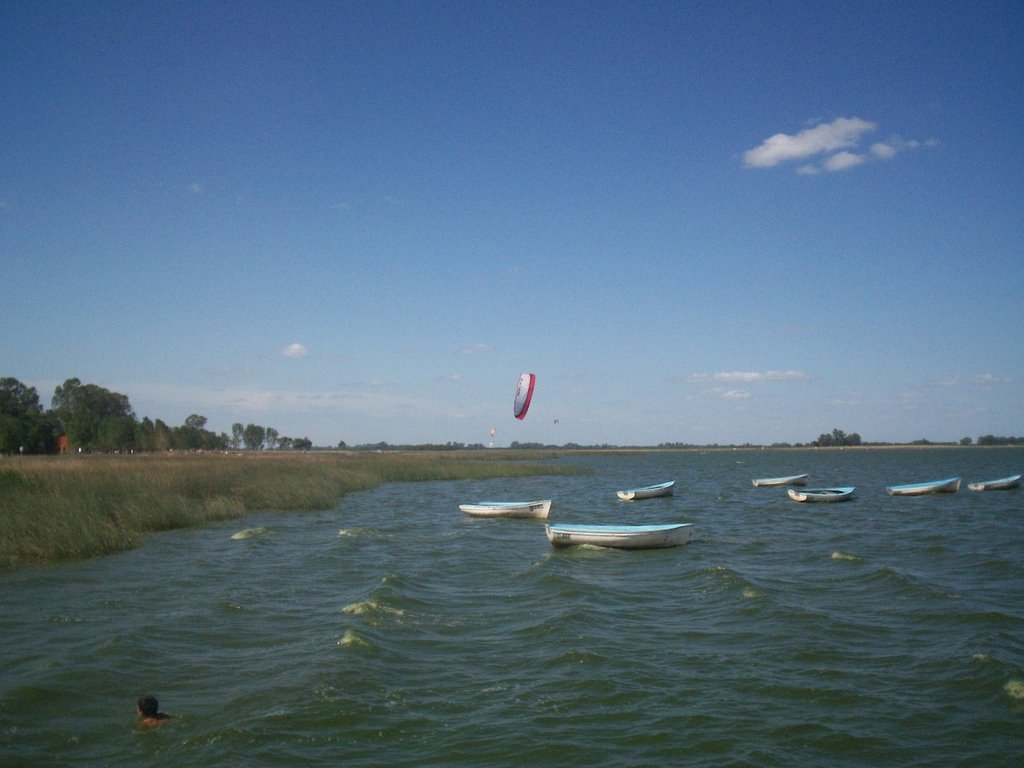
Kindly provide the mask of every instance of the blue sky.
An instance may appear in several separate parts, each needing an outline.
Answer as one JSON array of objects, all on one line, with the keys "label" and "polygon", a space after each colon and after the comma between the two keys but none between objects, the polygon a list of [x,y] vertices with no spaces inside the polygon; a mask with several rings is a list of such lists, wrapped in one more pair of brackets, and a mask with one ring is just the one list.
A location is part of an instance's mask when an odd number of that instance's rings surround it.
[{"label": "blue sky", "polygon": [[[0,294],[3,305],[0,372],[36,387],[47,406],[55,386],[71,376],[128,395],[136,413],[176,425],[198,412],[216,432],[252,422],[319,444],[454,442],[511,443],[806,442],[835,427],[872,441],[955,440],[965,436],[1024,434],[1024,321],[1020,272],[1024,254],[1024,3],[910,2],[434,3],[8,2],[0,6]],[[538,374],[531,412],[522,423],[511,416],[516,379],[523,370]]]}]

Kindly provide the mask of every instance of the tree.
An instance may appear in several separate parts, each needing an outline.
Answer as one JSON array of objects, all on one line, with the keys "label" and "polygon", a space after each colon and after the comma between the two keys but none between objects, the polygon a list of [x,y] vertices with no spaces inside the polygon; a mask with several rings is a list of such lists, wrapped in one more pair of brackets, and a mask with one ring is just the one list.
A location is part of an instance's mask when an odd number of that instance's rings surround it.
[{"label": "tree", "polygon": [[972,445],[973,441],[972,437],[963,437],[960,441],[960,446],[968,446]]},{"label": "tree", "polygon": [[96,436],[92,447],[105,452],[125,452],[135,446],[136,424],[134,418],[127,416],[108,416],[99,421]]},{"label": "tree", "polygon": [[173,436],[171,431],[167,424],[160,419],[157,419],[154,425],[153,450],[162,451],[166,451],[173,447]]},{"label": "tree", "polygon": [[232,446],[236,451],[240,448],[243,438],[244,428],[241,423],[234,423],[232,426],[232,435],[231,442]]},{"label": "tree", "polygon": [[861,436],[857,433],[853,433],[848,435],[842,430],[835,428],[831,434],[827,433],[821,434],[816,441],[812,441],[811,445],[818,447],[861,446],[862,441]]},{"label": "tree", "polygon": [[[56,388],[52,401],[52,406],[62,428],[72,444],[85,449],[101,449],[108,444],[112,435],[122,435],[124,420],[129,420],[134,424],[135,418],[128,397],[93,384],[83,385],[78,378],[70,378]],[[116,423],[103,428],[102,441],[100,436],[103,422],[109,419]],[[134,446],[124,444],[124,448]]]},{"label": "tree", "polygon": [[48,449],[45,433],[48,423],[44,416],[35,387],[29,387],[12,377],[0,378],[0,453],[42,452]]},{"label": "tree", "polygon": [[207,418],[197,414],[191,414],[185,421],[185,427],[189,429],[198,431],[204,429],[207,422]]},{"label": "tree", "polygon": [[279,434],[277,430],[271,427],[267,427],[265,433],[266,447],[270,450],[274,449],[278,446],[279,440],[278,436]]},{"label": "tree", "polygon": [[264,427],[253,424],[248,424],[243,431],[243,439],[246,447],[251,450],[262,450],[265,441],[266,432]]}]

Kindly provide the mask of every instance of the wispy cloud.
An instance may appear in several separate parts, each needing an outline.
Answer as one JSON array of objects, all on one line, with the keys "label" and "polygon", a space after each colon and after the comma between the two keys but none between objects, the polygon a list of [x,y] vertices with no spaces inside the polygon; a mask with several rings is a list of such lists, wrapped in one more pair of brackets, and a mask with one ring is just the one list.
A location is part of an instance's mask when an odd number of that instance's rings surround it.
[{"label": "wispy cloud", "polygon": [[1009,379],[997,377],[989,373],[985,373],[974,376],[973,383],[977,385],[990,385],[1000,383],[1007,383]]},{"label": "wispy cloud", "polygon": [[857,154],[847,151],[841,151],[829,157],[822,163],[822,167],[827,171],[834,172],[848,169],[865,163],[867,159],[865,155],[861,154]]},{"label": "wispy cloud", "polygon": [[[980,386],[987,386],[1002,383],[1007,383],[1009,379],[997,377],[990,373],[982,373],[974,376],[970,379],[970,383]],[[946,379],[939,380],[935,383],[940,387],[959,387],[963,382],[960,376],[952,376]]]},{"label": "wispy cloud", "polygon": [[194,412],[221,411],[237,414],[255,414],[267,412],[288,413],[312,413],[325,411],[342,413],[389,416],[399,409],[424,410],[429,404],[413,397],[389,394],[387,384],[379,381],[352,382],[344,391],[271,389],[247,387],[230,387],[216,388],[148,382],[133,382],[122,388],[131,392],[132,400],[160,402],[164,406],[185,408]]},{"label": "wispy cloud", "polygon": [[494,350],[494,345],[483,343],[475,343],[477,344],[466,345],[459,348],[458,353],[465,355],[471,355]]},{"label": "wispy cloud", "polygon": [[688,378],[689,383],[696,383],[719,382],[723,383],[736,382],[740,383],[773,382],[804,379],[808,378],[805,372],[795,370],[781,371],[766,371],[768,372],[746,371],[716,372],[712,374],[702,373],[691,374]]},{"label": "wispy cloud", "polygon": [[738,389],[732,389],[730,390],[718,391],[722,398],[731,400],[748,399],[750,395],[749,391]]},{"label": "wispy cloud", "polygon": [[764,140],[760,145],[746,151],[743,156],[744,165],[754,168],[769,168],[792,161],[800,161],[824,155],[824,160],[801,164],[796,170],[798,174],[811,175],[823,172],[835,172],[847,170],[871,161],[889,160],[901,152],[939,144],[934,138],[924,142],[903,139],[895,136],[883,142],[876,142],[866,150],[861,147],[863,137],[877,129],[876,123],[856,118],[840,117],[829,123],[823,123],[794,134],[778,133]]},{"label": "wispy cloud", "polygon": [[302,344],[297,342],[288,345],[281,350],[281,355],[291,358],[303,358],[309,355],[309,350]]}]

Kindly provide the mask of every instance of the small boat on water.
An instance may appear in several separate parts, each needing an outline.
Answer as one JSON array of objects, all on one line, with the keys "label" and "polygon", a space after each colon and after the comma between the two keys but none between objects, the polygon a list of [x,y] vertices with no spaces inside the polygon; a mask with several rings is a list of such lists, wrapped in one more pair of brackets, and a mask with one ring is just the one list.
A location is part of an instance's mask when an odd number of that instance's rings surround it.
[{"label": "small boat on water", "polygon": [[999,479],[989,481],[970,483],[968,485],[969,489],[976,491],[995,490],[1006,490],[1020,487],[1022,475],[1018,474]]},{"label": "small boat on water", "polygon": [[551,500],[539,500],[535,501],[487,501],[474,504],[463,504],[459,507],[461,511],[469,515],[481,517],[498,517],[521,518],[546,519],[549,513],[552,502]]},{"label": "small boat on water", "polygon": [[673,494],[675,481],[671,481],[663,483],[620,491],[617,492],[618,499],[628,501],[658,497],[669,496]]},{"label": "small boat on water", "polygon": [[792,488],[788,489],[787,493],[792,500],[799,502],[837,502],[849,500],[853,498],[855,487],[834,487],[830,488],[821,488],[798,490]]},{"label": "small boat on water", "polygon": [[641,549],[675,547],[689,542],[693,536],[693,525],[689,523],[675,524],[637,525],[545,525],[546,534],[553,547],[560,548],[586,544],[603,547],[626,549]]},{"label": "small boat on water", "polygon": [[953,493],[958,492],[962,478],[956,477],[946,479],[919,483],[890,486],[886,488],[887,494],[892,495],[907,496],[940,493]]},{"label": "small boat on water", "polygon": [[753,479],[752,484],[756,487],[776,487],[792,485],[795,486],[802,486],[807,485],[809,474],[800,474],[791,476]]}]

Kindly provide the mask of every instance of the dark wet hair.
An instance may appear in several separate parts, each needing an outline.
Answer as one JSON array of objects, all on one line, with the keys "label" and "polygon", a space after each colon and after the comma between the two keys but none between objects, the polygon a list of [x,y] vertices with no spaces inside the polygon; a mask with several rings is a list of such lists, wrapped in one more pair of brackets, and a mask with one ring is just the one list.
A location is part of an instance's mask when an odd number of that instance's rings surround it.
[{"label": "dark wet hair", "polygon": [[140,698],[137,703],[138,708],[144,717],[156,717],[158,713],[158,701],[155,697],[146,695]]}]

